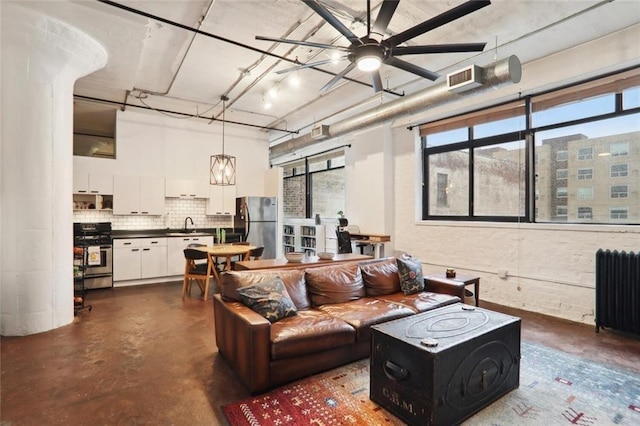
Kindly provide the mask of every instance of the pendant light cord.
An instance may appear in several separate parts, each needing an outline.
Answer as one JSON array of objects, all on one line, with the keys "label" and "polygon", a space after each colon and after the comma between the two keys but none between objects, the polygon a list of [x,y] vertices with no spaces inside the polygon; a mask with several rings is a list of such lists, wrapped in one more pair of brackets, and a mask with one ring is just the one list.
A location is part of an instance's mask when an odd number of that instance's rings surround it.
[{"label": "pendant light cord", "polygon": [[222,120],[222,154],[224,157],[225,153],[224,149],[225,145],[225,122],[226,102],[229,98],[227,96],[223,95],[220,99],[221,99],[223,103]]}]

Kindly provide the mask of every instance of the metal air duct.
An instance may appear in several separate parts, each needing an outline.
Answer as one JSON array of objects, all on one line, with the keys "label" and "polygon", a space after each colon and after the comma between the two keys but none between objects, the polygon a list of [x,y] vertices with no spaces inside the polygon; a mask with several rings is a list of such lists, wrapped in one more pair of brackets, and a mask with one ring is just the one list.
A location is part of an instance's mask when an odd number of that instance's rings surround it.
[{"label": "metal air duct", "polygon": [[[479,80],[481,85],[466,91],[464,95],[459,94],[449,88],[448,81],[437,84],[426,89],[368,110],[330,125],[323,128],[326,138],[335,138],[349,133],[358,130],[404,116],[414,114],[436,106],[440,106],[448,102],[454,101],[469,95],[479,93],[490,88],[495,88],[505,84],[518,83],[521,78],[521,64],[517,56],[511,56],[486,67],[477,67],[480,72]],[[296,151],[314,144],[319,143],[318,139],[313,137],[313,132],[273,146],[270,150],[270,160]]]}]

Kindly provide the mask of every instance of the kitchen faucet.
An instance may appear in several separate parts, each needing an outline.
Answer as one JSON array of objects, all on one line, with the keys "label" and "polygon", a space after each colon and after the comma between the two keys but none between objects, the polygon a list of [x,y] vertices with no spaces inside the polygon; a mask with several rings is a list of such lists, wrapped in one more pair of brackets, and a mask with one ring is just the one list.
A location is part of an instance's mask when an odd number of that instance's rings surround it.
[{"label": "kitchen faucet", "polygon": [[[184,231],[187,232],[187,220],[188,222],[189,220],[194,227],[194,223],[191,217],[186,217],[184,223]],[[195,229],[194,230],[195,232]]]}]

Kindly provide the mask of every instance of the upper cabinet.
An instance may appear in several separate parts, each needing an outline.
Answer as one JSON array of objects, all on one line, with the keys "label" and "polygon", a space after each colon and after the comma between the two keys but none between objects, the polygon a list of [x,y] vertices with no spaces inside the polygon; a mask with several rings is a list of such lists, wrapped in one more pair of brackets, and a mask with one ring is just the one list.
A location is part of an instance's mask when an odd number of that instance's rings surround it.
[{"label": "upper cabinet", "polygon": [[78,173],[74,173],[73,178],[73,193],[78,194],[105,194],[109,195],[113,194],[113,175]]},{"label": "upper cabinet", "polygon": [[226,186],[210,185],[209,190],[209,198],[206,205],[206,215],[235,215],[236,193],[236,186]]},{"label": "upper cabinet", "polygon": [[165,192],[165,196],[169,198],[209,198],[209,183],[199,181],[184,179],[178,179],[172,178],[166,180]]},{"label": "upper cabinet", "polygon": [[129,176],[114,176],[113,209],[114,215],[163,215],[165,212],[165,178]]}]

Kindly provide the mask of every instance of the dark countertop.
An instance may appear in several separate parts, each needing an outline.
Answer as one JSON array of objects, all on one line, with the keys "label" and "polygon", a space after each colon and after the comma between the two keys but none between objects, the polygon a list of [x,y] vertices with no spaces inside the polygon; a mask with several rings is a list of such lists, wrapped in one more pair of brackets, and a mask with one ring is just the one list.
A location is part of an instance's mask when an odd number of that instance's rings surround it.
[{"label": "dark countertop", "polygon": [[[196,234],[188,233],[182,233],[182,229],[159,229],[137,230],[112,230],[112,239],[137,238],[170,237],[198,236],[205,235],[216,236],[216,228],[202,228],[200,229],[196,229]],[[231,228],[220,228],[226,230],[226,239],[229,241],[235,241],[240,239],[243,234]]]}]

